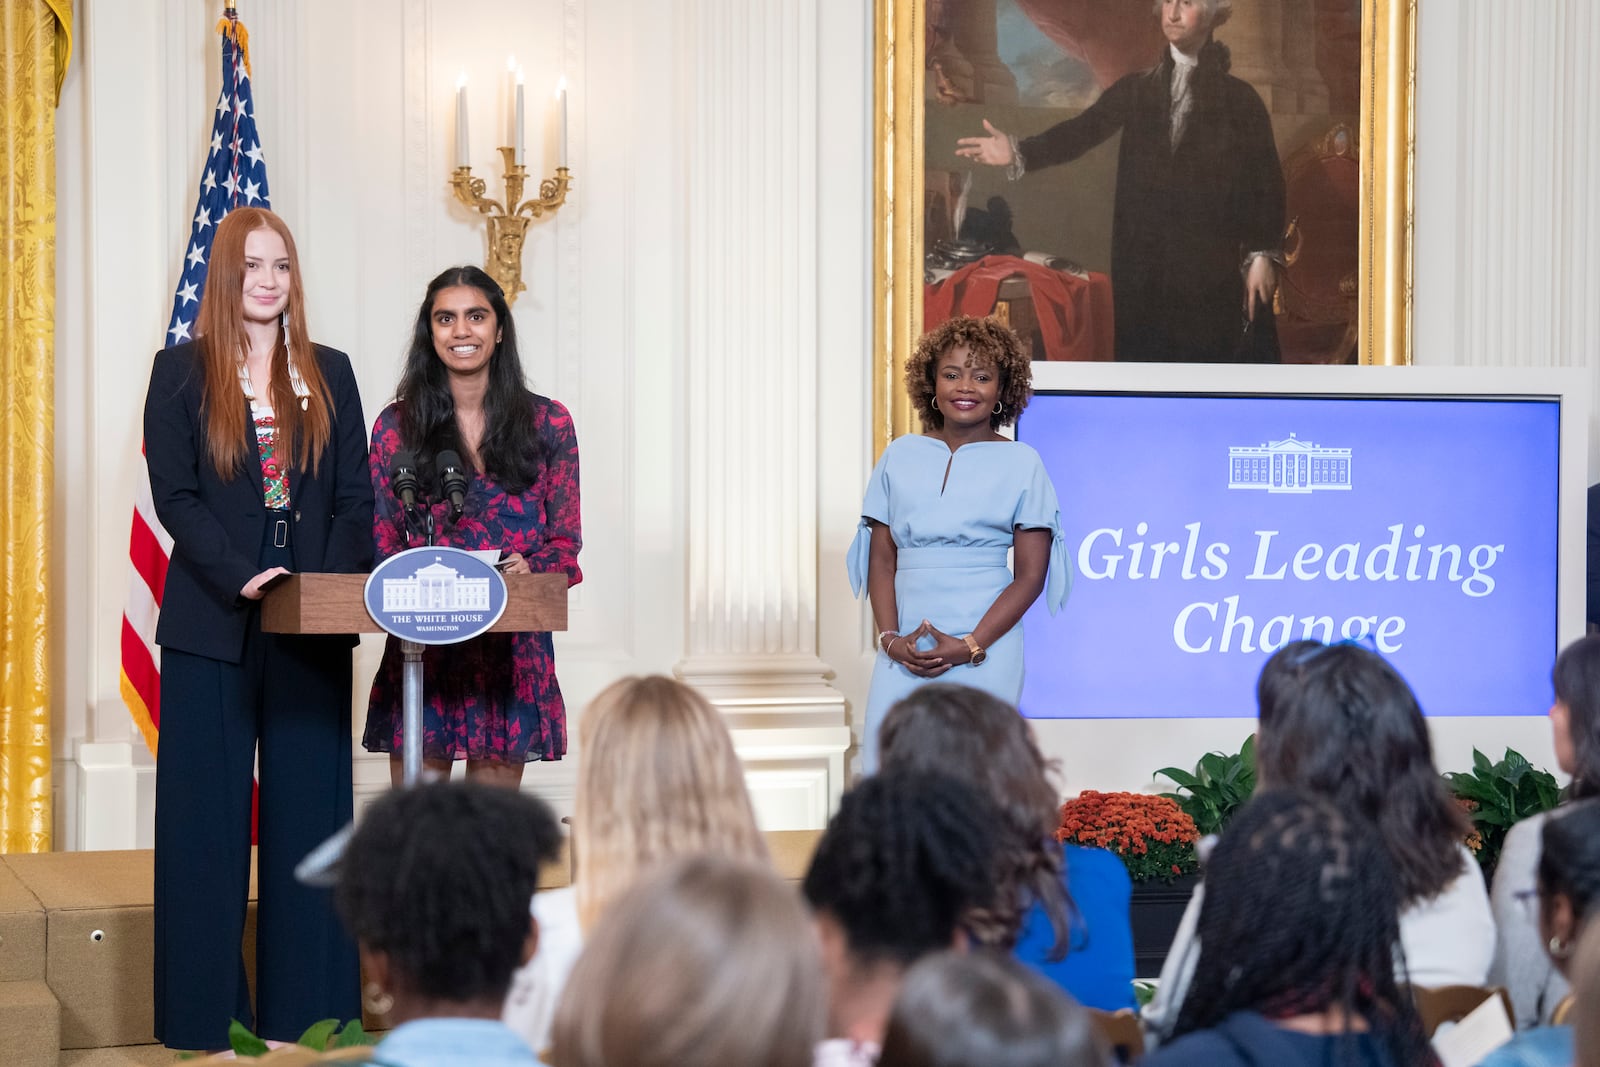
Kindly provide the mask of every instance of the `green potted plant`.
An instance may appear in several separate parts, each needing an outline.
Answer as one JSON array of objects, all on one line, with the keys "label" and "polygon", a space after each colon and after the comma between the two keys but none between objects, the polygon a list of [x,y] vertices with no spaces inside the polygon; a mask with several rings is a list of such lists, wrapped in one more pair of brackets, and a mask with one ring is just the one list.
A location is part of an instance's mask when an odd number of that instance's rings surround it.
[{"label": "green potted plant", "polygon": [[[304,1032],[292,1046],[280,1046],[284,1048],[308,1049],[320,1052],[367,1048],[375,1044],[377,1040],[365,1032],[360,1019],[352,1019],[341,1026],[338,1020],[330,1018],[315,1023]],[[268,1057],[274,1047],[235,1018],[230,1024],[229,1038],[233,1053],[240,1059]]]},{"label": "green potted plant", "polygon": [[1472,772],[1450,772],[1443,775],[1453,794],[1472,819],[1473,831],[1466,841],[1483,869],[1486,880],[1492,877],[1507,833],[1514,824],[1530,816],[1556,807],[1561,797],[1560,787],[1552,774],[1534,766],[1521,754],[1507,747],[1503,759],[1493,763],[1474,747]]},{"label": "green potted plant", "polygon": [[1191,817],[1202,836],[1219,833],[1235,813],[1253,794],[1256,782],[1255,751],[1255,733],[1244,740],[1238,753],[1211,752],[1201,757],[1192,773],[1173,767],[1162,768],[1155,775],[1167,778],[1177,784],[1178,792],[1160,794],[1173,800]]}]

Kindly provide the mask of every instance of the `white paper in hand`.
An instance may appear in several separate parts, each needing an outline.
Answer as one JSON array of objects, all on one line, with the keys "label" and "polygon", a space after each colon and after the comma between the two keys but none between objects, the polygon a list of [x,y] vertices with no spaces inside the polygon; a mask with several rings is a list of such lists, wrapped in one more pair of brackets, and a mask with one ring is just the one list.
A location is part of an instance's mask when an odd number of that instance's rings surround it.
[{"label": "white paper in hand", "polygon": [[1512,1039],[1513,1029],[1500,995],[1492,995],[1454,1026],[1442,1027],[1431,1043],[1443,1067],[1473,1067],[1491,1052]]}]

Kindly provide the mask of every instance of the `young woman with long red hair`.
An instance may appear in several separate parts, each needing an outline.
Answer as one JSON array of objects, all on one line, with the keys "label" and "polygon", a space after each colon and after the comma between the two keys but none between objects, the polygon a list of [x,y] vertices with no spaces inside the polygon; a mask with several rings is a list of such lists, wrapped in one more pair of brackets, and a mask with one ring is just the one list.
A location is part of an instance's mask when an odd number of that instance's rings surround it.
[{"label": "young woman with long red hair", "polygon": [[[162,655],[155,848],[155,1035],[169,1047],[224,1049],[232,1017],[253,1025],[265,1037],[291,1041],[318,1018],[352,1018],[360,1013],[356,950],[337,922],[328,892],[296,883],[294,864],[352,818],[351,637],[300,637],[262,632],[259,607],[265,590],[278,576],[297,571],[363,572],[370,567],[372,502],[363,414],[349,358],[308,340],[301,274],[292,237],[282,219],[261,208],[235,208],[218,224],[194,338],[156,355],[144,415],[145,447],[156,514],[174,540],[156,636]],[[253,1014],[240,947],[249,893],[253,778],[259,761],[257,1009]]]}]

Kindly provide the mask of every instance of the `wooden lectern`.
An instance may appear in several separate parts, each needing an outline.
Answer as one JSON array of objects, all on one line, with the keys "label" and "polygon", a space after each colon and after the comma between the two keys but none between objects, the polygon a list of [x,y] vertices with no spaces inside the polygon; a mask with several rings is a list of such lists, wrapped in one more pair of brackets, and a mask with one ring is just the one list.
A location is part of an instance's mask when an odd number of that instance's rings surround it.
[{"label": "wooden lectern", "polygon": [[[351,634],[384,632],[371,617],[364,604],[364,589],[367,578],[365,574],[297,573],[266,594],[262,608],[262,629],[268,632],[294,634]],[[567,629],[567,576],[561,573],[503,575],[507,590],[507,607],[490,632],[522,632],[563,631]]]},{"label": "wooden lectern", "polygon": [[[291,634],[352,634],[385,632],[367,611],[364,594],[368,576],[362,574],[296,573],[266,594],[262,608],[262,630],[269,632]],[[567,576],[563,573],[505,574],[506,609],[488,632],[531,632],[564,631],[567,627]],[[403,735],[407,739],[421,736],[423,671],[422,656],[424,644],[402,639]],[[422,763],[421,746],[405,745],[402,755],[405,785],[412,785],[420,779]]]}]

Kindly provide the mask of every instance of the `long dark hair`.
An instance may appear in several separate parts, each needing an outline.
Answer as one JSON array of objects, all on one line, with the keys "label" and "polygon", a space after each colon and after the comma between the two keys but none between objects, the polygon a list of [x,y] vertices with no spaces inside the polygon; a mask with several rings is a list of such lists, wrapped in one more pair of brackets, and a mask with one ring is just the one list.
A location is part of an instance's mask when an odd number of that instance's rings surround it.
[{"label": "long dark hair", "polygon": [[1328,799],[1340,810],[1356,814],[1373,823],[1396,871],[1403,908],[1437,895],[1461,874],[1466,864],[1460,847],[1470,827],[1466,816],[1451,798],[1434,765],[1426,724],[1414,695],[1402,677],[1379,654],[1355,645],[1296,641],[1271,656],[1258,681],[1259,732],[1256,755],[1260,782],[1267,787],[1300,789]]},{"label": "long dark hair", "polygon": [[1345,1019],[1363,1018],[1399,1065],[1436,1063],[1409,996],[1401,992],[1395,974],[1394,948],[1399,939],[1400,888],[1391,862],[1362,818],[1348,816],[1326,799],[1304,792],[1271,788],[1253,798],[1231,821],[1210,857],[1197,932],[1201,955],[1174,1029],[1174,1037],[1217,1026],[1234,1012],[1251,1011],[1276,1019],[1342,1007]]},{"label": "long dark hair", "polygon": [[546,459],[538,434],[531,393],[526,386],[518,352],[514,322],[501,287],[482,269],[469,265],[449,268],[430,282],[418,312],[396,395],[400,405],[400,428],[403,445],[418,452],[425,467],[444,449],[452,449],[464,455],[446,368],[435,351],[431,318],[436,295],[443,289],[464,285],[482,292],[495,315],[501,336],[490,359],[488,386],[483,400],[485,431],[477,452],[483,471],[510,494],[522,493],[534,483]]},{"label": "long dark hair", "polygon": [[1559,654],[1551,673],[1556,699],[1568,708],[1568,727],[1572,743],[1575,764],[1567,794],[1568,799],[1578,799],[1600,795],[1600,635],[1588,635],[1569,644]]},{"label": "long dark hair", "polygon": [[1064,884],[1062,851],[1052,838],[1060,822],[1058,793],[1047,777],[1053,768],[1040,752],[1028,726],[1016,709],[988,693],[961,685],[939,683],[920,686],[892,707],[880,729],[882,770],[909,769],[950,774],[976,787],[1001,816],[996,873],[996,899],[992,909],[977,909],[969,918],[970,932],[983,944],[1008,948],[1015,944],[1028,909],[1036,902],[1044,907],[1056,937],[1049,959],[1064,959],[1070,947],[1076,910]]}]

